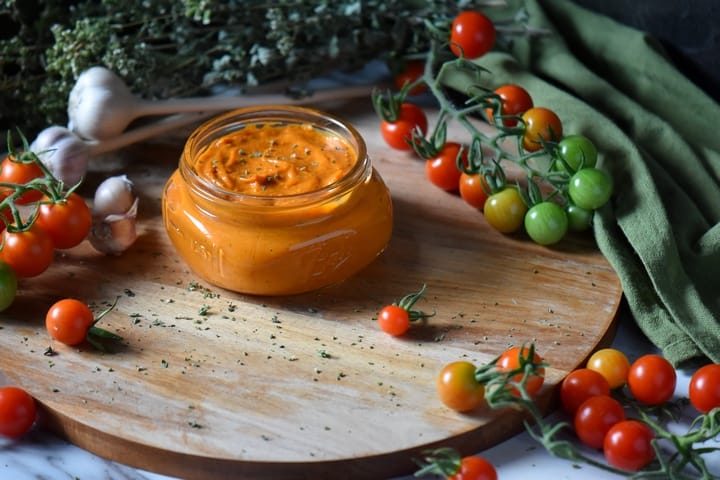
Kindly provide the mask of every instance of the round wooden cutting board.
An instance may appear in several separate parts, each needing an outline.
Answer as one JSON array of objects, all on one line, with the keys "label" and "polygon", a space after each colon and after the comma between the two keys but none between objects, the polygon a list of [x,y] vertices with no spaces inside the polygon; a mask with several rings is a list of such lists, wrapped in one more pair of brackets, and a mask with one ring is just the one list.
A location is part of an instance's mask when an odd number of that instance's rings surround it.
[{"label": "round wooden cutting board", "polygon": [[[375,165],[393,193],[395,230],[389,248],[369,268],[342,284],[301,296],[266,298],[239,295],[214,287],[195,276],[174,253],[162,227],[160,207],[161,188],[176,165],[182,142],[166,142],[136,146],[111,159],[97,160],[81,191],[89,197],[98,183],[111,174],[128,173],[140,194],[139,239],[120,257],[101,256],[87,243],[58,255],[51,269],[36,278],[22,280],[15,304],[0,315],[1,370],[8,380],[29,390],[41,404],[41,422],[81,447],[124,464],[182,478],[357,478],[380,479],[415,471],[413,459],[426,448],[452,446],[471,454],[495,444],[522,429],[522,414],[507,410],[459,414],[445,408],[435,396],[435,377],[445,363],[463,358],[478,363],[488,362],[509,346],[532,342],[550,365],[539,402],[545,412],[554,405],[553,393],[558,382],[612,336],[621,293],[619,279],[595,246],[591,233],[571,236],[552,248],[535,245],[523,234],[505,236],[488,227],[480,213],[465,205],[459,197],[439,190],[426,181],[423,164],[409,154],[387,149],[378,133],[378,122],[368,100],[332,108],[363,132]],[[100,324],[125,339],[113,353],[102,353],[87,346],[72,348],[53,342],[43,327],[45,312],[58,298],[82,298],[98,312],[119,297],[116,307]],[[399,339],[378,330],[375,317],[379,308],[417,290],[426,282],[426,295],[415,307],[437,314]]]}]

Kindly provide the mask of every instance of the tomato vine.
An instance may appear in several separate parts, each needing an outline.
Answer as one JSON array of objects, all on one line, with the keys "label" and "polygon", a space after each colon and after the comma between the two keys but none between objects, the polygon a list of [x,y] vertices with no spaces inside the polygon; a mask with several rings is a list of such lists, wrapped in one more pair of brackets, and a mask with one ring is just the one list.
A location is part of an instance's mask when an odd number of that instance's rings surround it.
[{"label": "tomato vine", "polygon": [[[492,90],[483,85],[482,77],[492,73],[478,62],[467,60],[481,57],[493,46],[494,30],[488,19],[478,12],[462,12],[472,20],[466,20],[459,39],[455,23],[464,21],[459,15],[449,32],[427,22],[431,40],[422,71],[416,65],[412,76],[404,76],[399,90],[373,93],[373,104],[381,120],[383,136],[391,147],[403,150],[412,150],[427,163],[427,174],[431,182],[446,191],[458,191],[461,173],[480,176],[488,198],[514,187],[525,207],[510,207],[517,199],[503,201],[504,210],[485,215],[490,225],[503,233],[512,233],[524,226],[530,238],[539,244],[550,245],[558,242],[570,231],[580,231],[590,227],[592,213],[609,201],[612,193],[612,178],[597,166],[597,149],[591,140],[579,134],[567,134],[559,117],[552,109],[535,105],[530,95],[522,86],[510,84]],[[444,87],[447,76],[459,71],[474,79],[465,92],[467,100],[459,106],[453,101]],[[408,101],[408,96],[420,90],[427,90],[437,102],[438,118],[433,128],[429,128],[421,108]],[[459,125],[472,137],[467,146],[449,149],[455,142],[448,139],[448,126],[451,122]],[[511,164],[517,166],[523,174],[512,184],[508,184],[506,169]],[[458,172],[451,172],[447,162],[438,160],[439,155],[449,156],[454,154]],[[493,134],[486,134],[475,121],[479,116],[495,128]],[[388,126],[395,126],[394,135],[387,136]],[[479,207],[483,210],[493,203],[482,202]],[[412,115],[398,115],[398,111],[411,111]],[[470,204],[476,208],[479,202],[473,199]],[[517,154],[507,147],[515,145]]]},{"label": "tomato vine", "polygon": [[[484,391],[484,401],[489,409],[509,408],[523,411],[530,416],[525,425],[528,434],[554,456],[634,479],[672,478],[680,480],[720,478],[708,468],[705,456],[720,450],[708,443],[717,439],[720,434],[720,400],[707,390],[720,391],[720,378],[717,374],[709,375],[704,371],[702,377],[703,391],[698,393],[695,376],[689,387],[689,400],[684,397],[673,401],[664,396],[661,403],[649,404],[635,397],[631,387],[618,378],[610,363],[619,363],[626,373],[645,366],[647,384],[674,384],[674,379],[669,379],[666,367],[653,356],[652,363],[641,357],[628,368],[621,352],[611,348],[602,351],[603,369],[582,368],[568,375],[560,385],[564,409],[576,422],[547,420],[534,401],[538,388],[533,379],[541,378],[547,365],[535,350],[534,345],[511,348],[495,359],[474,369],[474,380],[479,391]],[[680,407],[698,401],[699,395],[704,401],[698,415],[684,433],[677,433],[677,413]],[[573,441],[573,433],[586,445],[604,450],[606,463],[586,453]],[[444,386],[438,385],[438,394],[445,405],[452,409],[444,400]],[[503,358],[514,359],[512,368],[503,368]],[[606,375],[610,376],[616,386],[611,390]],[[592,359],[587,366],[598,367],[598,362]],[[447,455],[445,451],[439,461],[444,465]],[[436,471],[426,466],[421,472]],[[440,377],[451,364],[442,369]],[[714,364],[712,370],[720,372]]]}]

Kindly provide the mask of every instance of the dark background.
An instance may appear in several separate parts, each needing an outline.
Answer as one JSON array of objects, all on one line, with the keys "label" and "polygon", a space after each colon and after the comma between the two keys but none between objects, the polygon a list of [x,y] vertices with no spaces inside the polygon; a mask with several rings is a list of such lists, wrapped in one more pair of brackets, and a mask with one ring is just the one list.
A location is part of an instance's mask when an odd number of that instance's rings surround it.
[{"label": "dark background", "polygon": [[575,0],[576,3],[596,12],[603,13],[620,22],[651,34],[663,44],[671,58],[682,72],[717,101],[720,101],[720,0]]}]

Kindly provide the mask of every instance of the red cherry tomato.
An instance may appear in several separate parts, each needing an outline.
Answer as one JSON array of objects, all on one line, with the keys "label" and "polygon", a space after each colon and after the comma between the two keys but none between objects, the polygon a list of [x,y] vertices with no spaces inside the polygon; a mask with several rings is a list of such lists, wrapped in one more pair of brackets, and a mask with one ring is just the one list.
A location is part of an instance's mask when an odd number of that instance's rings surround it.
[{"label": "red cherry tomato", "polygon": [[94,315],[88,306],[79,300],[68,298],[56,302],[49,310],[46,315],[46,329],[53,338],[67,345],[78,345],[84,342],[87,337],[90,328],[94,322]]},{"label": "red cherry tomato", "polygon": [[496,30],[491,20],[481,13],[476,11],[465,11],[457,15],[453,21],[451,26],[450,41],[450,48],[454,55],[458,57],[463,56],[469,59],[474,59],[482,56],[491,50],[495,42]]},{"label": "red cherry tomato", "polygon": [[[520,368],[520,357],[526,358],[529,354],[529,349],[526,347],[521,347],[513,347],[505,351],[497,360],[496,365],[499,372],[509,372]],[[532,375],[528,377],[525,384],[525,388],[528,394],[532,396],[538,392],[544,383],[544,377],[545,369],[541,367],[537,371],[538,375]],[[541,363],[543,358],[535,351],[533,357],[533,363]],[[523,373],[519,373],[512,377],[512,381],[519,383],[523,377]],[[511,390],[513,395],[519,396],[520,392],[513,386]]]},{"label": "red cherry tomato", "polygon": [[[417,81],[424,73],[425,64],[421,61],[408,61],[404,66],[404,67],[395,77],[395,85],[398,90],[402,89],[405,85],[409,85]],[[409,91],[409,95],[418,95],[427,90],[427,86],[425,83],[421,83]]]},{"label": "red cherry tomato", "polygon": [[618,423],[609,429],[603,443],[603,451],[608,464],[616,468],[627,471],[637,471],[649,464],[655,457],[655,451],[651,442],[655,436],[651,428],[644,423],[636,420],[626,420]]},{"label": "red cherry tomato", "polygon": [[[71,193],[66,199],[58,203],[44,203],[39,206],[36,225],[48,234],[56,248],[61,249],[71,248],[79,244],[87,237],[92,225],[92,216],[89,208],[82,197],[75,193]],[[46,197],[44,201],[50,201]]]},{"label": "red cherry tomato", "polygon": [[562,137],[563,130],[561,122],[558,116],[552,110],[542,107],[533,107],[526,111],[521,117],[525,126],[525,132],[523,136],[522,143],[523,148],[527,151],[535,151],[540,150],[543,146],[541,141],[559,141]]},{"label": "red cherry tomato", "polygon": [[[426,171],[426,175],[432,184],[446,191],[456,191],[459,187],[459,181],[462,173],[457,164],[457,159],[462,147],[461,144],[454,142],[447,142],[438,154],[425,162]],[[462,156],[463,160],[467,158],[466,149],[463,149]]]},{"label": "red cherry tomato", "polygon": [[628,359],[621,351],[611,348],[606,348],[597,351],[591,355],[586,365],[587,368],[594,370],[603,375],[608,382],[611,389],[618,388],[626,384],[630,364]]},{"label": "red cherry tomato", "polygon": [[669,361],[660,355],[653,354],[649,354],[640,357],[632,363],[629,370],[627,382],[631,393],[638,401],[650,405],[658,405],[667,402],[673,395],[676,387],[677,375],[675,369]]},{"label": "red cherry tomato", "polygon": [[45,271],[51,264],[54,258],[54,247],[51,238],[35,224],[27,230],[19,232],[13,232],[6,229],[2,234],[3,242],[0,252],[0,259],[9,265],[18,277],[34,277]]},{"label": "red cherry tomato", "polygon": [[475,376],[476,372],[476,367],[471,362],[465,361],[455,361],[444,366],[437,378],[436,385],[437,392],[440,399],[444,405],[453,410],[460,412],[467,412],[475,409],[483,403],[485,390],[484,386],[478,382]]},{"label": "red cherry tomato", "polygon": [[423,110],[419,107],[410,103],[402,103],[397,119],[394,121],[383,120],[381,123],[381,133],[386,143],[391,147],[398,150],[412,150],[412,145],[407,142],[412,142],[412,132],[418,128],[423,135],[427,132],[428,122],[427,118]]},{"label": "red cherry tomato", "polygon": [[610,395],[610,389],[606,378],[596,371],[585,368],[580,368],[568,374],[561,384],[560,393],[563,410],[570,415],[574,416],[580,405],[586,400],[591,397],[601,395]]},{"label": "red cherry tomato", "polygon": [[459,192],[462,199],[469,205],[480,210],[484,210],[484,205],[488,198],[488,193],[486,188],[488,188],[487,182],[482,174],[470,174],[463,172],[460,177],[459,184]]},{"label": "red cherry tomato", "polygon": [[[501,97],[501,114],[503,117],[508,116],[514,116],[521,115],[533,107],[533,100],[527,91],[523,88],[517,85],[509,84],[498,88],[493,92]],[[518,120],[514,118],[503,118],[503,125],[506,127],[513,127],[517,125]],[[492,123],[494,122],[492,109],[487,109],[488,120]]]},{"label": "red cherry tomato", "polygon": [[[29,163],[16,161],[11,157],[6,157],[0,164],[0,183],[10,183],[20,185],[25,185],[29,182],[37,178],[42,178],[44,174],[40,167],[35,163]],[[28,204],[39,200],[43,195],[41,191],[37,190],[30,190],[25,193],[15,200],[17,204]]]},{"label": "red cherry tomato", "polygon": [[497,480],[497,474],[496,470],[492,464],[483,458],[475,456],[462,457],[460,464],[459,471],[453,475],[446,478],[449,480]]},{"label": "red cherry tomato", "polygon": [[407,332],[410,326],[410,319],[408,311],[399,306],[393,305],[388,305],[381,309],[378,315],[378,325],[380,326],[381,330],[393,336],[400,336]]},{"label": "red cherry tomato", "polygon": [[615,399],[606,395],[600,395],[589,398],[578,407],[574,419],[574,425],[576,434],[582,443],[593,448],[602,448],[605,436],[612,426],[625,419],[625,413],[622,405]]},{"label": "red cherry tomato", "polygon": [[709,364],[698,369],[692,376],[689,385],[689,398],[691,403],[696,409],[702,413],[707,413],[715,408],[720,407],[720,364]]},{"label": "red cherry tomato", "polygon": [[0,435],[8,437],[16,438],[20,437],[29,431],[34,423],[36,418],[36,408],[35,399],[24,390],[18,387],[12,386],[0,387]]}]

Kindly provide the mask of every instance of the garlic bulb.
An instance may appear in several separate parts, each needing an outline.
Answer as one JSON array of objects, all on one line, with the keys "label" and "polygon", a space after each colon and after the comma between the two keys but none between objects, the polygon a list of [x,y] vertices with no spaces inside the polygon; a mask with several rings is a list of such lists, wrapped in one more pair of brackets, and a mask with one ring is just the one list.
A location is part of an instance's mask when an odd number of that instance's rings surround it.
[{"label": "garlic bulb", "polygon": [[97,66],[84,71],[78,78],[69,95],[68,107],[69,129],[83,138],[100,140],[115,137],[125,130],[134,117],[135,98],[123,81],[109,69]]},{"label": "garlic bulb", "polygon": [[136,222],[139,200],[134,195],[132,189],[134,184],[124,175],[108,178],[99,185],[95,193],[93,208],[93,225],[88,238],[95,249],[103,253],[118,255],[128,249],[137,239]]},{"label": "garlic bulb", "polygon": [[67,128],[58,126],[52,126],[42,130],[31,144],[30,148],[50,171],[54,177],[70,187],[79,183],[84,177],[87,171],[90,158],[90,145],[80,139]]},{"label": "garlic bulb", "polygon": [[134,95],[120,77],[105,67],[96,66],[84,71],[78,78],[70,93],[68,105],[69,129],[84,139],[97,140],[107,140],[112,139],[123,133],[134,120],[142,116],[219,111],[225,111],[241,107],[278,104],[304,105],[362,97],[369,97],[376,86],[371,85],[353,85],[316,91],[308,90],[305,95],[298,97],[279,93],[250,95],[179,98],[158,101],[152,100],[145,100]]}]

